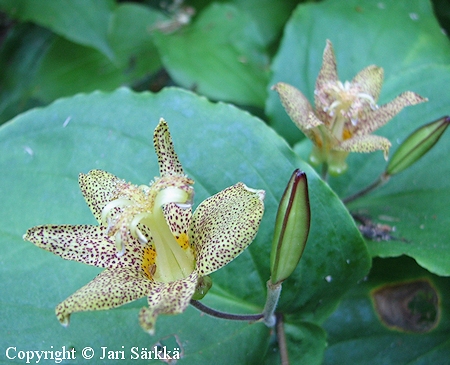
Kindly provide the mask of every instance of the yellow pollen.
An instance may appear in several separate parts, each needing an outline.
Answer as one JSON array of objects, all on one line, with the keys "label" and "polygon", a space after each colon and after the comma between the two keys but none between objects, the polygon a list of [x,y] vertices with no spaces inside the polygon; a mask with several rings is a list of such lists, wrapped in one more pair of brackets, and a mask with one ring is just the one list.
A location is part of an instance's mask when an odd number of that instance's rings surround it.
[{"label": "yellow pollen", "polygon": [[151,280],[153,279],[153,276],[156,270],[156,266],[155,262],[156,256],[156,251],[152,244],[144,248],[143,256],[142,261],[142,267],[147,277]]},{"label": "yellow pollen", "polygon": [[344,128],[342,135],[343,140],[346,140],[351,138],[352,137],[352,133],[349,130],[345,129]]},{"label": "yellow pollen", "polygon": [[180,236],[176,237],[175,238],[178,243],[182,249],[186,250],[186,249],[190,248],[189,241],[188,237],[186,233],[181,233]]}]

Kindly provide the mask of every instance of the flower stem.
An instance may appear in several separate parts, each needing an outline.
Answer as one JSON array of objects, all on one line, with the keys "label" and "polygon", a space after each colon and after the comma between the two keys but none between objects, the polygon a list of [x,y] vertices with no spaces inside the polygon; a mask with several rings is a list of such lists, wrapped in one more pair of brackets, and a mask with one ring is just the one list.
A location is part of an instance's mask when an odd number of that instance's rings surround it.
[{"label": "flower stem", "polygon": [[233,314],[220,311],[211,308],[207,306],[196,300],[190,300],[190,304],[199,310],[211,316],[224,319],[230,320],[253,321],[258,321],[265,317],[262,313],[258,314]]},{"label": "flower stem", "polygon": [[276,329],[279,351],[280,351],[281,365],[289,365],[289,361],[288,352],[284,327],[283,315],[281,313],[277,313],[276,316]]},{"label": "flower stem", "polygon": [[273,327],[276,323],[276,318],[274,314],[280,295],[282,286],[281,282],[273,284],[270,279],[267,283],[267,294],[266,303],[263,312],[264,319],[264,323],[269,327]]},{"label": "flower stem", "polygon": [[390,176],[384,172],[379,176],[378,180],[377,178],[373,183],[362,189],[356,193],[347,197],[343,199],[342,200],[344,204],[348,204],[348,203],[357,199],[367,194],[373,190],[374,190],[389,180]]}]

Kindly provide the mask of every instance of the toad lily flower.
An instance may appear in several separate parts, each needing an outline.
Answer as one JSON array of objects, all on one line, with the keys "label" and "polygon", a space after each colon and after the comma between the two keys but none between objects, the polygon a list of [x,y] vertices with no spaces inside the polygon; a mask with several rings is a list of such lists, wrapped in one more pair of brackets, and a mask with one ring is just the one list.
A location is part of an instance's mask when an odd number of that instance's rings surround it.
[{"label": "toad lily flower", "polygon": [[406,106],[417,104],[428,100],[415,93],[408,91],[403,93],[390,102],[380,107],[376,104],[380,93],[383,81],[383,69],[374,65],[368,66],[357,74],[351,82],[340,82],[338,78],[335,56],[331,42],[328,40],[323,56],[323,64],[316,81],[314,96],[315,102],[315,111],[304,95],[299,90],[292,86],[281,82],[272,87],[280,94],[281,101],[289,116],[304,134],[312,141],[314,145],[310,158],[310,162],[317,165],[323,163],[327,164],[331,174],[337,175],[343,173],[347,168],[345,160],[350,152],[371,152],[382,149],[386,160],[391,144],[386,138],[370,134],[385,124],[402,110]]},{"label": "toad lily flower", "polygon": [[80,175],[79,182],[84,198],[100,225],[48,225],[33,227],[23,237],[37,246],[67,259],[105,268],[95,279],[74,293],[56,307],[56,316],[63,325],[68,325],[71,313],[85,311],[109,309],[147,296],[149,307],[140,309],[139,320],[141,325],[148,333],[153,333],[157,314],[179,314],[187,307],[197,288],[203,288],[205,277],[230,262],[248,246],[256,234],[263,214],[264,191],[251,189],[240,182],[203,201],[192,215],[193,181],[186,176],[175,152],[166,122],[162,119],[155,130],[154,141],[161,176],[148,186],[138,186],[130,184],[107,172],[96,170]]}]

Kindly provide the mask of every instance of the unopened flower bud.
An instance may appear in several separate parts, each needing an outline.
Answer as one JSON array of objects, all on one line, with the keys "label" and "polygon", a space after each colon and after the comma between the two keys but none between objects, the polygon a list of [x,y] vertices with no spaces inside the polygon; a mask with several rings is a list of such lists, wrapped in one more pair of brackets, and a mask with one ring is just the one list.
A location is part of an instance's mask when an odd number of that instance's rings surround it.
[{"label": "unopened flower bud", "polygon": [[296,267],[303,253],[309,232],[310,224],[310,210],[308,190],[306,174],[298,169],[293,174],[282,197],[277,214],[270,261],[271,271],[271,282],[275,284],[279,283],[289,277]]},{"label": "unopened flower bud", "polygon": [[435,145],[450,123],[450,116],[446,116],[427,124],[417,129],[410,135],[405,140],[394,153],[387,166],[385,173],[387,175],[393,175],[398,173],[409,167],[419,159]]}]

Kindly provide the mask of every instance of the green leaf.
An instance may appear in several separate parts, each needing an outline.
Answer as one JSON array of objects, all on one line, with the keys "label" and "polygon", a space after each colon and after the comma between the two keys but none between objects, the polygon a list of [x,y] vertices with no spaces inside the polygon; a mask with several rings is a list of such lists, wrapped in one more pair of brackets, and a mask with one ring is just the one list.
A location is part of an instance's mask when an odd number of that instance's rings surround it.
[{"label": "green leaf", "polygon": [[[448,336],[450,325],[448,314],[450,313],[450,279],[436,276],[419,267],[412,259],[404,257],[395,259],[376,259],[371,272],[367,280],[361,283],[347,294],[338,308],[324,324],[328,337],[328,347],[326,351],[324,364],[332,364],[343,363],[400,365],[405,364],[447,364],[450,354],[450,341]],[[374,308],[371,291],[383,285],[426,279],[436,290],[439,297],[439,307],[440,315],[436,328],[431,331],[419,334],[390,329],[382,324]],[[411,311],[413,301],[409,300],[405,302]]]},{"label": "green leaf", "polygon": [[152,41],[149,30],[155,23],[164,18],[160,13],[139,5],[129,4],[121,4],[111,14],[107,38],[115,57],[114,63],[97,50],[74,43],[62,38],[56,38],[44,58],[35,81],[35,96],[47,102],[51,101],[59,97],[71,95],[80,92],[88,92],[100,89],[106,91],[112,90],[122,85],[131,85],[145,76],[150,75],[160,68],[161,64],[155,47]]},{"label": "green leaf", "polygon": [[[84,202],[77,183],[78,174],[93,169],[103,169],[136,184],[146,184],[159,174],[152,142],[153,130],[162,115],[168,122],[177,152],[187,174],[195,180],[196,203],[241,180],[250,187],[266,190],[265,213],[256,239],[244,253],[224,268],[212,274],[213,286],[202,302],[219,310],[228,310],[235,313],[259,313],[264,306],[266,282],[270,277],[269,261],[274,222],[279,201],[292,171],[299,166],[308,176],[312,221],[309,237],[301,262],[291,277],[284,282],[279,309],[285,314],[289,345],[292,349],[300,337],[309,338],[311,348],[323,349],[323,336],[319,326],[336,307],[341,296],[369,271],[370,259],[366,247],[344,206],[308,165],[296,157],[287,144],[262,121],[230,105],[212,103],[191,93],[177,89],[167,89],[157,94],[132,92],[125,88],[108,94],[98,92],[59,100],[45,108],[33,110],[19,116],[0,129],[0,164],[2,171],[0,194],[2,198],[0,280],[0,325],[8,335],[0,340],[0,347],[7,348],[10,344],[25,349],[47,349],[73,345],[79,353],[84,346],[92,346],[98,353],[103,345],[119,351],[123,345],[127,351],[133,346],[150,348],[158,341],[169,341],[174,347],[177,339],[183,349],[184,363],[213,362],[221,364],[231,362],[261,363],[271,341],[270,330],[261,323],[232,322],[206,317],[193,308],[178,316],[162,316],[158,320],[155,337],[150,337],[138,326],[138,310],[146,303],[144,299],[110,311],[73,314],[69,328],[62,328],[55,319],[54,308],[57,304],[94,277],[100,270],[74,262],[67,262],[22,240],[26,228],[40,224],[95,224],[94,219]],[[293,357],[302,358],[299,352]]]},{"label": "green leaf", "polygon": [[[450,80],[450,52],[449,41],[442,33],[428,1],[385,1],[381,3],[370,3],[354,0],[344,3],[337,1],[327,1],[317,4],[306,4],[298,7],[287,26],[281,47],[273,66],[274,72],[272,83],[282,81],[290,83],[298,88],[312,101],[315,82],[320,66],[326,38],[331,39],[336,55],[340,81],[351,80],[358,71],[373,63],[384,68],[385,81],[380,96],[379,105],[385,104],[404,91],[414,91],[430,100],[426,103],[406,108],[390,122],[374,133],[388,138],[392,142],[391,154],[395,151],[403,140],[418,127],[448,114],[449,97],[447,91]],[[390,257],[405,254],[414,258],[427,269],[439,275],[450,275],[450,252],[446,246],[450,216],[450,188],[445,178],[450,172],[450,166],[446,161],[450,152],[447,133],[441,139],[430,152],[410,168],[392,178],[388,183],[371,194],[349,204],[350,210],[368,215],[374,222],[393,226],[397,229],[391,233],[397,240],[376,242],[367,241],[372,256]],[[350,196],[375,181],[386,166],[380,152],[368,154],[351,153],[347,161],[350,169],[342,177],[330,179],[330,186],[342,197]],[[273,118],[272,126],[292,143],[302,137],[283,109],[277,95],[274,91],[267,101],[267,109]],[[302,155],[305,159],[311,149],[310,141],[306,141],[296,146],[296,150],[302,150]],[[330,29],[339,29],[338,33],[330,35]]]},{"label": "green leaf", "polygon": [[290,0],[286,1],[270,0],[233,0],[232,2],[237,7],[247,12],[255,20],[264,39],[266,44],[268,44],[279,36],[281,31],[291,12],[297,4],[297,1]]},{"label": "green leaf", "polygon": [[0,125],[25,110],[40,104],[38,100],[32,98],[33,89],[34,87],[33,82],[40,66],[43,55],[46,53],[53,39],[54,35],[47,30],[31,24],[20,24],[11,29],[8,36],[3,42],[0,53]]},{"label": "green leaf", "polygon": [[99,0],[86,2],[82,0],[61,0],[57,1],[49,0],[0,0],[0,7],[9,13],[9,15],[24,22],[30,21],[50,29],[56,33],[76,43],[95,48],[112,60],[116,57],[108,41],[107,36],[111,13],[115,4],[113,0]]},{"label": "green leaf", "polygon": [[264,40],[260,33],[257,25],[247,13],[231,5],[212,4],[201,12],[191,25],[169,34],[165,34],[159,31],[154,31],[154,38],[164,65],[174,80],[185,88],[192,89],[211,98],[233,102],[243,105],[263,106],[266,95],[266,88],[268,77],[268,57],[266,53]]}]

